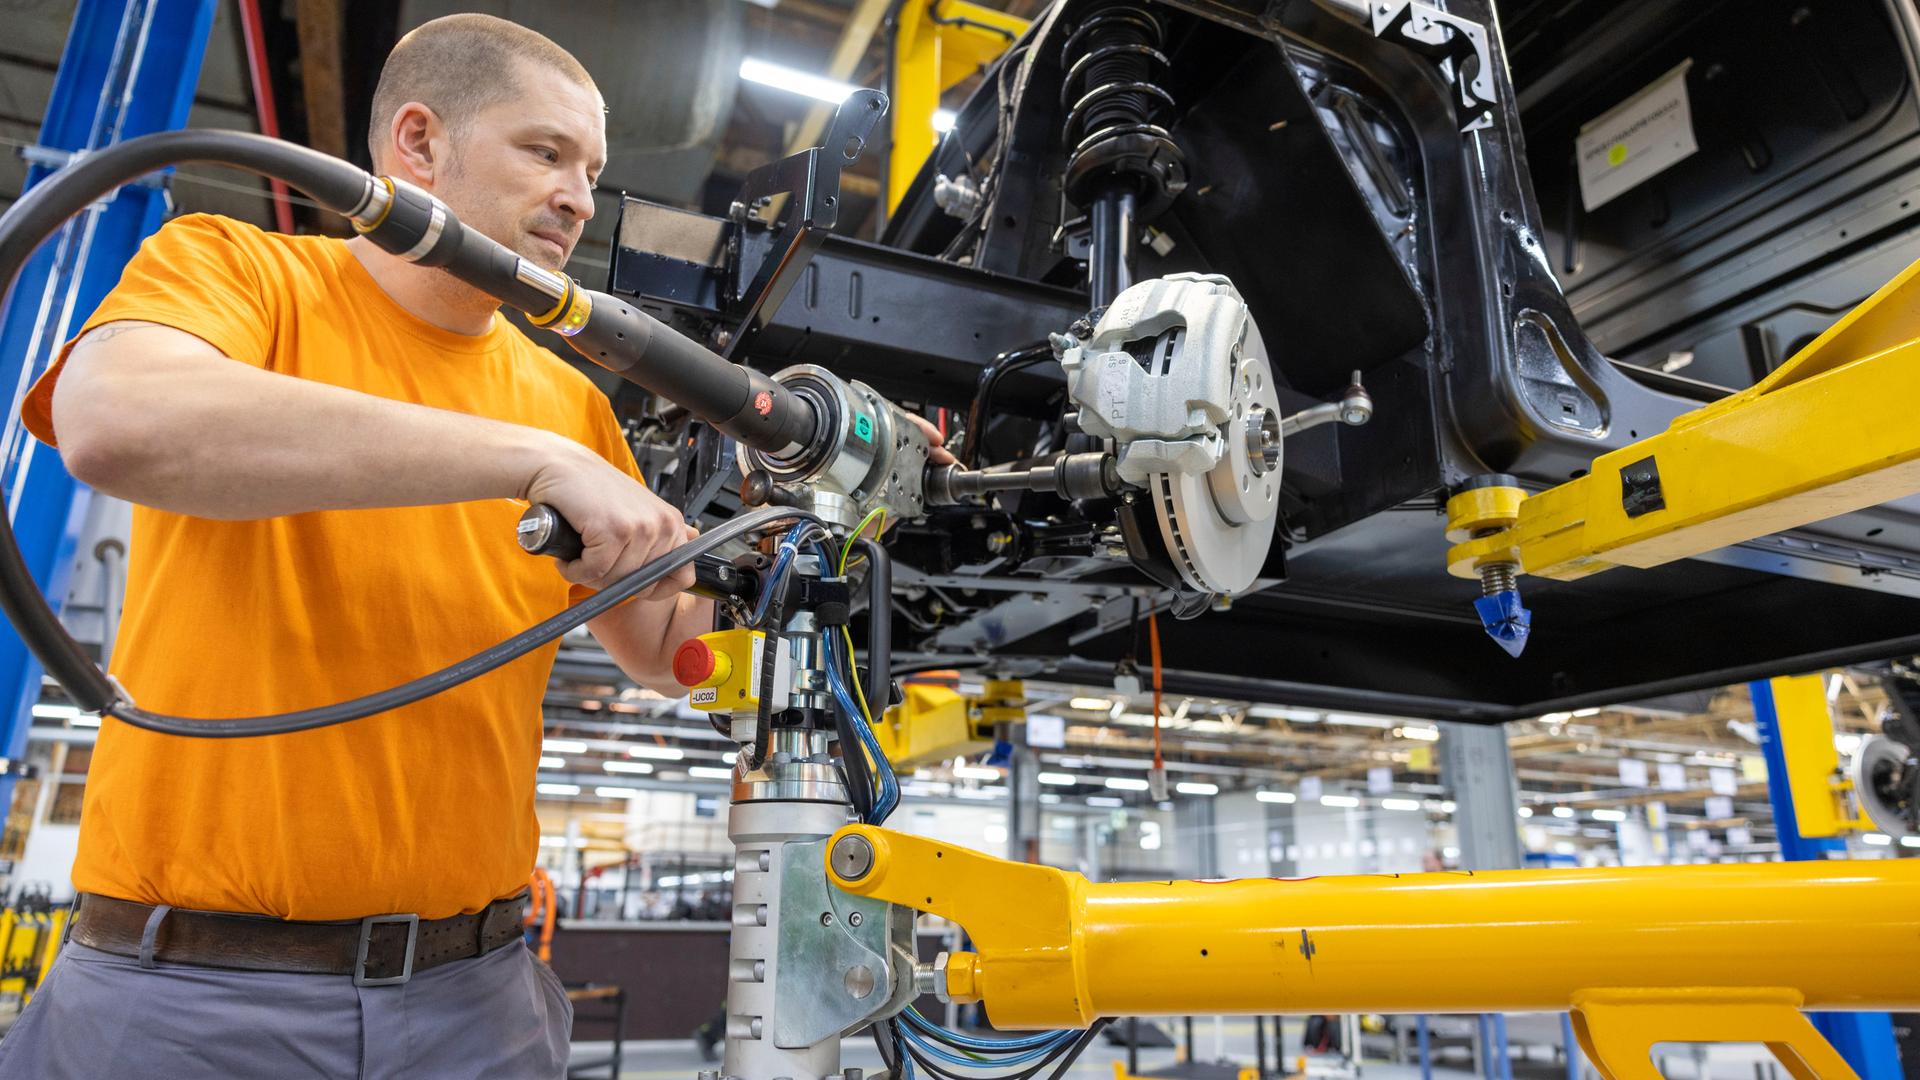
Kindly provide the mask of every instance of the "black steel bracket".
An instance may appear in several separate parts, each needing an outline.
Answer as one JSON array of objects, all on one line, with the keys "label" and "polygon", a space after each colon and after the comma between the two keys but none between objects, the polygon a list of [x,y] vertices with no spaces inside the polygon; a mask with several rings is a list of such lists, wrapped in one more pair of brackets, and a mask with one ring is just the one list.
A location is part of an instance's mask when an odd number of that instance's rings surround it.
[{"label": "black steel bracket", "polygon": [[[729,212],[736,227],[729,242],[732,277],[728,287],[731,300],[742,305],[740,322],[717,343],[729,360],[740,355],[774,315],[815,252],[838,221],[841,171],[856,162],[888,108],[888,98],[878,90],[857,90],[840,105],[822,144],[751,171]],[[785,235],[762,260],[748,269],[743,239],[756,212],[786,197],[768,231]]]}]

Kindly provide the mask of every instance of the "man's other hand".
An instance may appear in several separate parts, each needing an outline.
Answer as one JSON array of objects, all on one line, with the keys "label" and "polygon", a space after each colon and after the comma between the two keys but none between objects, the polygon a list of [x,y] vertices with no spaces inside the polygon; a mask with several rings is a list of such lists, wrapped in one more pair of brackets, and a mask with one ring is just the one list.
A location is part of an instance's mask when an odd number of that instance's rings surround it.
[{"label": "man's other hand", "polygon": [[957,460],[953,454],[944,447],[944,437],[933,423],[922,416],[912,413],[905,413],[912,422],[921,429],[927,438],[930,448],[929,463],[935,465],[954,464]]}]

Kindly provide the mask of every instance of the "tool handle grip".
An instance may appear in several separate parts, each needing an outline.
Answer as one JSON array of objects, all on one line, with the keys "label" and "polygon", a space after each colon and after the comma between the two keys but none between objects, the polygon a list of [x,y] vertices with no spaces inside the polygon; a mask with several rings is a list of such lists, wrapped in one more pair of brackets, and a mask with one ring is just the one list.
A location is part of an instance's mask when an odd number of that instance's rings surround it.
[{"label": "tool handle grip", "polygon": [[[551,556],[567,562],[576,559],[585,551],[581,534],[556,510],[548,504],[532,504],[522,516],[516,529],[519,545],[530,554]],[[695,583],[689,592],[715,600],[751,598],[757,595],[758,578],[717,557],[706,555],[694,560]]]},{"label": "tool handle grip", "polygon": [[520,519],[515,533],[521,547],[530,554],[551,556],[564,561],[579,559],[584,550],[584,543],[580,533],[556,510],[548,504],[537,503],[530,506]]}]

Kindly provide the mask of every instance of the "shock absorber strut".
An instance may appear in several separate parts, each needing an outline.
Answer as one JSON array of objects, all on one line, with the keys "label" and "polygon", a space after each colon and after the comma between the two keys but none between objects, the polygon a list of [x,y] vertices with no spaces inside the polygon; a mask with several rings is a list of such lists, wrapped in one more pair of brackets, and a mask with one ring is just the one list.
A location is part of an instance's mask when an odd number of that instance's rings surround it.
[{"label": "shock absorber strut", "polygon": [[1153,78],[1170,66],[1162,49],[1165,31],[1157,16],[1142,4],[1110,0],[1088,5],[1085,16],[1064,44],[1063,106],[1067,111],[1064,144],[1069,148],[1064,187],[1068,200],[1090,212],[1089,284],[1093,307],[1104,307],[1132,282],[1135,238],[1141,225],[1158,216],[1187,185],[1184,158],[1163,124],[1175,101]]}]

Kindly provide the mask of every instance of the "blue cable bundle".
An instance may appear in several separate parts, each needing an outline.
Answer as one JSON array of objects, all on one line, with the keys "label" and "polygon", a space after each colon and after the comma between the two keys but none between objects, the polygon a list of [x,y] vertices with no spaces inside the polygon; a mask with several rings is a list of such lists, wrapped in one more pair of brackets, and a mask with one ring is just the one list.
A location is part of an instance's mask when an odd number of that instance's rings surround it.
[{"label": "blue cable bundle", "polygon": [[[916,1062],[937,1080],[955,1080],[959,1077],[982,1075],[971,1070],[996,1070],[1000,1076],[1029,1080],[1058,1059],[1053,1078],[1061,1077],[1105,1023],[1099,1022],[1084,1032],[1065,1030],[999,1039],[982,1038],[948,1030],[909,1006],[898,1018],[875,1024],[875,1040],[890,1044],[898,1080],[914,1080]],[[853,721],[849,726],[872,762],[874,791],[865,824],[882,824],[899,804],[901,794],[898,778],[873,729],[874,719],[850,689],[859,676],[854,657],[837,633],[823,633],[828,684],[838,706]],[[802,529],[790,530],[768,581],[780,581],[801,541]],[[828,551],[816,544],[813,548],[827,566]],[[859,752],[855,747],[843,747],[843,754]]]}]

